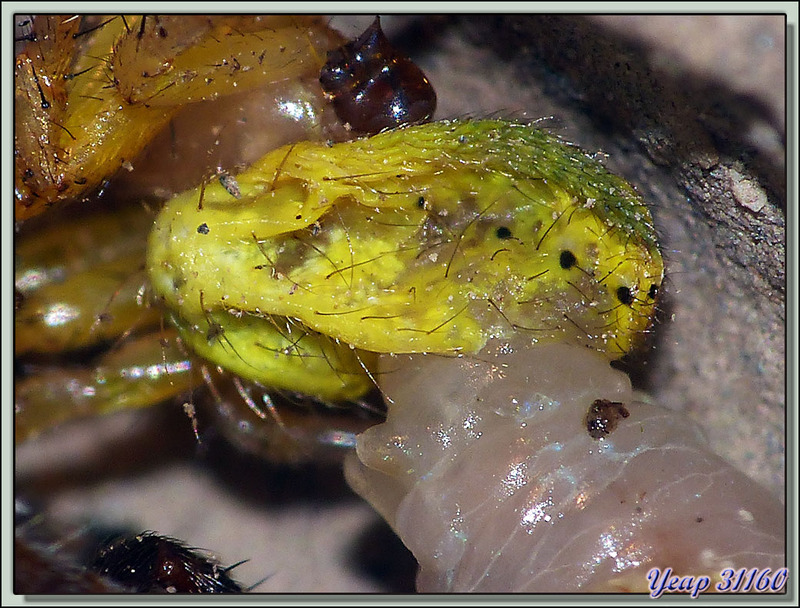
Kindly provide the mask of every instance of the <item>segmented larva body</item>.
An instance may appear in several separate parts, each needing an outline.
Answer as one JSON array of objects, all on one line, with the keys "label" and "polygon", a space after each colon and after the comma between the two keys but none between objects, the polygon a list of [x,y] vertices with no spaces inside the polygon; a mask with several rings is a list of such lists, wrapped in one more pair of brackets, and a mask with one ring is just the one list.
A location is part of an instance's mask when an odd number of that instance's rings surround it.
[{"label": "segmented larva body", "polygon": [[[756,568],[774,573],[785,566],[783,506],[755,483],[710,452],[699,430],[677,412],[635,401],[628,378],[595,353],[579,347],[552,344],[534,347],[520,339],[492,343],[477,357],[383,356],[379,366],[382,389],[390,400],[386,422],[364,431],[346,467],[349,483],[381,513],[419,560],[418,591],[533,592],[650,591],[647,575],[652,568],[719,581],[725,569]],[[611,407],[607,417],[599,434],[597,402]]]},{"label": "segmented larva body", "polygon": [[201,355],[238,374],[270,386],[304,391],[324,399],[356,398],[372,385],[363,369],[372,367],[371,352],[477,353],[491,337],[525,333],[534,342],[560,341],[588,346],[615,359],[632,349],[650,325],[663,268],[648,210],[631,186],[581,151],[532,126],[497,120],[432,123],[384,132],[372,137],[334,145],[305,142],[275,150],[236,178],[239,198],[215,182],[169,201],[157,219],[148,247],[148,269],[155,291],[171,311],[183,338]]}]

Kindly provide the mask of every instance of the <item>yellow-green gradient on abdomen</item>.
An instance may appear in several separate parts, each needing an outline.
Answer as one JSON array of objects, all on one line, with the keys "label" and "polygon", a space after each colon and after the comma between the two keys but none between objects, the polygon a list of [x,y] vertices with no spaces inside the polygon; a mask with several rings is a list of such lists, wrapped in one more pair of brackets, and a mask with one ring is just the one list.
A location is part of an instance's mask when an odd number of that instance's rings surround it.
[{"label": "yellow-green gradient on abdomen", "polygon": [[[313,368],[315,395],[325,399],[349,398],[370,386],[363,369],[367,352],[476,353],[490,338],[525,331],[534,342],[554,341],[584,344],[615,359],[631,350],[650,325],[664,269],[649,211],[631,186],[577,148],[531,126],[497,120],[471,120],[412,126],[337,145],[305,142],[275,150],[236,178],[241,195],[238,199],[216,181],[169,201],[159,216],[149,242],[148,267],[152,283],[192,347],[221,366],[271,386],[311,393],[304,386],[287,386],[281,355],[323,363]],[[323,368],[329,370],[330,381],[320,381]],[[252,348],[256,341],[270,346]]]}]

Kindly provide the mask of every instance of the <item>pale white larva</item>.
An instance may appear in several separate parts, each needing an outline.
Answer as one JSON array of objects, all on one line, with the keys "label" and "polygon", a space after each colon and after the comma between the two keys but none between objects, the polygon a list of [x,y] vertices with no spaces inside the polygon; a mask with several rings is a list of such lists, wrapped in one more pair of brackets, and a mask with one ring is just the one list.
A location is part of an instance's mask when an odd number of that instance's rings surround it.
[{"label": "pale white larva", "polygon": [[[590,350],[562,345],[527,347],[495,342],[477,358],[383,357],[382,388],[392,401],[386,422],[361,434],[355,456],[346,465],[349,483],[383,515],[420,562],[417,589],[424,592],[465,591],[504,592],[648,591],[647,572],[654,568],[719,580],[725,568],[779,569],[785,566],[784,519],[782,504],[709,450],[700,431],[685,416],[635,400],[628,378]],[[610,409],[623,413],[597,433],[597,412],[589,412],[596,400],[619,404]]]}]

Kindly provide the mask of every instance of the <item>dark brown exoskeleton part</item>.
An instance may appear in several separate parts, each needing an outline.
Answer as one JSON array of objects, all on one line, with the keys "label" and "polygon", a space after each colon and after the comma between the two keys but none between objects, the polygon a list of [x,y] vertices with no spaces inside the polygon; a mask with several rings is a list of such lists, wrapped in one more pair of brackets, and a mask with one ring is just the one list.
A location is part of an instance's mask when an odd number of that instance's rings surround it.
[{"label": "dark brown exoskeleton part", "polygon": [[591,404],[585,420],[588,434],[593,438],[598,440],[603,439],[609,435],[616,429],[617,425],[620,420],[629,416],[629,413],[624,404],[620,402],[614,402],[604,399],[597,399]]},{"label": "dark brown exoskeleton part", "polygon": [[140,593],[241,593],[245,589],[227,573],[241,563],[222,568],[212,559],[187,546],[179,540],[149,532],[138,535],[113,539],[98,550],[92,569],[131,590]]},{"label": "dark brown exoskeleton part", "polygon": [[373,23],[358,39],[328,53],[327,60],[320,73],[320,82],[326,95],[332,102],[338,118],[354,132],[360,134],[374,134],[388,128],[423,122],[431,118],[436,108],[436,94],[430,82],[420,68],[409,59],[396,51],[382,32],[380,21],[377,16]]}]

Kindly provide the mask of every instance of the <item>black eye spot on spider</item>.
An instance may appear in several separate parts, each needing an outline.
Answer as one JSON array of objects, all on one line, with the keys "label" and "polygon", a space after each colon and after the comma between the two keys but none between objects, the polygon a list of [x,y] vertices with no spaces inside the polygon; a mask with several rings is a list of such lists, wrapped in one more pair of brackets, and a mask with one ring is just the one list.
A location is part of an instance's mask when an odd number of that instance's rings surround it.
[{"label": "black eye spot on spider", "polygon": [[132,537],[119,537],[110,541],[99,549],[90,568],[137,593],[240,593],[244,588],[226,573],[233,567],[226,568],[176,539],[146,532]]},{"label": "black eye spot on spider", "polygon": [[496,233],[497,238],[502,240],[506,240],[512,238],[512,233],[510,229],[504,226],[502,226],[497,228]]},{"label": "black eye spot on spider", "polygon": [[655,284],[651,284],[651,285],[648,292],[648,297],[651,299],[655,299],[657,295],[659,287],[659,286]]},{"label": "black eye spot on spider", "polygon": [[577,260],[575,256],[572,252],[568,250],[563,250],[560,255],[559,262],[561,267],[566,270],[571,269],[576,264]]},{"label": "black eye spot on spider", "polygon": [[614,402],[603,399],[597,399],[591,405],[586,416],[585,421],[587,432],[592,438],[600,440],[612,433],[616,428],[620,419],[626,418],[630,415],[622,402]]},{"label": "black eye spot on spider", "polygon": [[380,21],[377,16],[375,21],[358,39],[328,53],[326,63],[321,70],[319,80],[326,95],[332,102],[337,115],[352,131],[362,134],[372,134],[404,124],[424,122],[432,117],[436,106],[436,93],[424,73],[408,58],[398,53],[392,46],[381,30]]},{"label": "black eye spot on spider", "polygon": [[616,294],[619,301],[623,304],[628,306],[632,304],[634,300],[633,295],[629,287],[622,286],[617,289]]},{"label": "black eye spot on spider", "polygon": [[210,231],[208,226],[206,223],[202,223],[202,224],[198,226],[197,231],[199,234],[208,235]]},{"label": "black eye spot on spider", "polygon": [[421,196],[420,196],[417,201],[417,207],[420,209],[425,209],[426,205],[425,197]]}]

